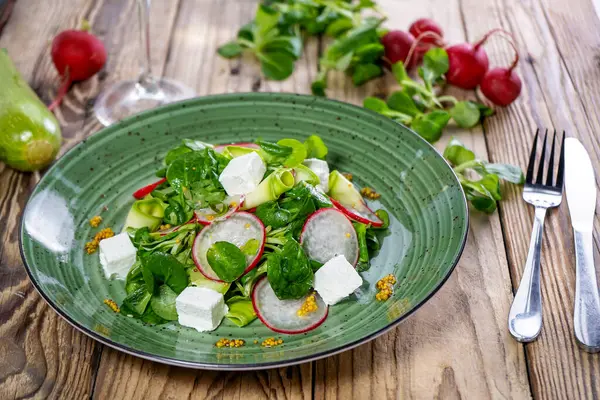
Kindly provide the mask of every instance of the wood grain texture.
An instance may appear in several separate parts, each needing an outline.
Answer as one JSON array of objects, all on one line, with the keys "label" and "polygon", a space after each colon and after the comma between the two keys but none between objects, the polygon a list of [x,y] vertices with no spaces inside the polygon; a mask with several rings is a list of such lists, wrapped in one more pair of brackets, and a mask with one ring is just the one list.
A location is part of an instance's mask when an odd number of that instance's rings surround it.
[{"label": "wood grain texture", "polygon": [[[370,343],[328,359],[317,362],[315,392],[318,399],[409,398],[530,398],[523,349],[509,335],[505,324],[512,296],[500,222],[497,214],[489,217],[475,212],[471,215],[469,239],[460,263],[442,289],[412,317],[396,329]],[[464,41],[464,31],[460,19],[460,4],[456,1],[429,1],[419,4],[407,1],[378,1],[389,17],[386,26],[396,29],[402,29],[418,16],[431,17],[444,27],[446,37],[451,41]],[[349,80],[337,75],[330,84],[330,97],[360,104],[366,95],[385,94],[393,89],[391,80],[375,82],[360,88],[354,88]],[[442,150],[451,135],[456,136],[483,158],[487,157],[486,145],[481,128],[471,130],[449,129],[437,147]]]},{"label": "wood grain texture", "polygon": [[[39,178],[39,174],[22,174],[0,164],[0,355],[0,398],[6,399],[30,397],[37,398],[83,398],[89,396],[99,353],[100,345],[74,329],[47,306],[34,289],[26,275],[18,249],[19,218],[31,189]],[[55,7],[40,7],[31,1],[21,0],[15,4],[11,18],[6,25],[0,38],[0,47],[6,47],[24,77],[37,90],[41,82],[36,72],[43,70],[42,65],[49,69],[48,43],[43,38],[52,37],[57,31],[70,27],[87,12],[91,1],[55,1]]]},{"label": "wood grain texture", "polygon": [[[551,5],[532,1],[515,3],[501,0],[491,2],[486,9],[481,9],[475,0],[462,0],[464,21],[478,20],[478,25],[466,24],[469,40],[475,40],[491,27],[500,26],[515,33],[522,57],[519,72],[524,82],[523,94],[516,104],[500,112],[498,116],[487,121],[485,129],[492,160],[512,163],[526,167],[535,127],[556,128],[581,139],[590,153],[594,165],[600,165],[600,144],[597,135],[591,134],[598,123],[597,114],[588,112],[593,108],[600,90],[597,80],[600,74],[595,57],[600,41],[596,33],[600,23],[590,1],[581,1],[561,6],[558,1]],[[541,336],[537,341],[526,346],[532,389],[536,398],[597,398],[600,394],[600,357],[580,350],[573,335],[573,310],[575,286],[575,262],[571,229],[566,199],[559,209],[551,211],[546,221],[542,254],[542,289],[544,324]],[[514,287],[520,282],[533,219],[533,208],[520,201],[502,203],[501,212]],[[512,58],[512,51],[503,41],[492,39],[486,46],[493,65],[509,65]],[[596,234],[595,256],[597,261],[599,240]],[[519,196],[512,188],[507,188],[509,195]],[[575,86],[575,75],[579,76],[579,87]],[[596,230],[600,227],[599,220],[596,216]]]}]

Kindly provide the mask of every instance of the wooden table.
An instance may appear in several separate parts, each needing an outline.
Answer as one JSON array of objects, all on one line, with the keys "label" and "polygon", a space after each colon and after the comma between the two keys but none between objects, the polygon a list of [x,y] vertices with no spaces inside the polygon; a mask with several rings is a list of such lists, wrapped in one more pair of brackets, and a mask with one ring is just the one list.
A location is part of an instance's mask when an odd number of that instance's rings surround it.
[{"label": "wooden table", "polygon": [[[144,399],[163,398],[276,399],[459,398],[600,398],[600,356],[579,351],[573,335],[572,314],[575,280],[572,237],[566,203],[549,215],[544,239],[542,269],[544,328],[538,341],[524,346],[510,338],[506,321],[514,290],[519,281],[528,246],[533,209],[520,200],[520,187],[504,186],[505,199],[494,216],[472,213],[468,244],[457,269],[439,293],[403,325],[376,340],[340,355],[298,366],[257,372],[231,373],[175,368],[139,359],[101,345],[71,327],[47,306],[30,284],[22,264],[17,239],[20,215],[39,174],[18,173],[0,164],[0,398],[53,398]],[[455,133],[482,158],[525,166],[535,127],[555,127],[581,139],[596,166],[600,168],[600,100],[600,21],[591,0],[419,0],[378,0],[389,16],[388,27],[404,29],[417,17],[428,16],[440,22],[450,42],[473,41],[493,27],[501,27],[515,34],[522,59],[518,71],[525,85],[518,101],[471,131],[451,131],[444,139]],[[137,39],[135,2],[118,0],[18,0],[0,36],[0,47],[6,47],[25,78],[47,104],[59,83],[49,55],[49,41],[59,31],[77,26],[86,17],[108,48],[109,59],[104,71],[94,78],[74,86],[57,115],[63,126],[64,150],[101,128],[91,111],[94,99],[107,84],[137,75],[140,50]],[[253,0],[155,0],[152,7],[152,62],[155,73],[177,78],[197,89],[198,94],[253,91],[279,91],[308,93],[323,43],[310,41],[293,77],[282,83],[262,80],[257,66],[249,59],[228,61],[214,55],[217,47],[234,36],[238,27],[250,19],[257,3]],[[390,80],[382,79],[357,89],[341,75],[331,80],[330,97],[359,104],[365,95],[390,92]],[[509,65],[512,54],[505,42],[493,39],[486,47],[493,65]],[[599,233],[595,239],[596,251],[600,243]]]}]

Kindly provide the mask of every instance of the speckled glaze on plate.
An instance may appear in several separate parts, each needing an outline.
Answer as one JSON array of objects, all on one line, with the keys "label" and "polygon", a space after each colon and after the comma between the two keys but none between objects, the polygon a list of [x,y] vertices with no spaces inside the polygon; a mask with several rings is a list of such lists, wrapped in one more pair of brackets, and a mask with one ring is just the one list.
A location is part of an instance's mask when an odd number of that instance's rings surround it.
[{"label": "speckled glaze on plate", "polygon": [[[102,130],[73,148],[49,169],[31,195],[23,216],[20,235],[22,255],[30,278],[43,297],[58,313],[83,332],[108,345],[131,354],[165,363],[189,367],[234,370],[257,369],[294,364],[324,357],[349,349],[374,338],[395,326],[427,301],[443,284],[457,263],[465,244],[468,227],[468,211],[462,189],[450,167],[429,144],[405,127],[372,112],[349,104],[308,96],[272,93],[252,93],[210,96],[185,101],[149,111]],[[116,232],[120,230],[133,199],[131,195],[135,189],[155,180],[154,173],[160,167],[166,151],[184,138],[194,138],[215,144],[254,140],[259,137],[270,140],[288,137],[303,139],[314,133],[318,133],[329,147],[328,161],[332,167],[352,174],[360,186],[367,184],[382,194],[380,202],[371,203],[373,208],[384,207],[391,215],[390,231],[370,270],[362,274],[365,283],[354,296],[330,308],[328,319],[315,330],[299,335],[277,335],[256,320],[247,327],[239,328],[226,319],[215,332],[203,333],[171,323],[160,326],[150,326],[111,311],[103,302],[107,297],[121,303],[125,294],[123,281],[107,280],[103,275],[97,254],[87,255],[83,246],[101,227],[112,227]],[[375,281],[392,272],[399,279],[393,297],[384,303],[375,301]],[[221,337],[246,339],[246,346],[239,348],[215,348],[214,343]],[[262,348],[259,343],[267,337],[282,337],[284,345],[272,348]],[[91,228],[87,220],[98,213],[104,220],[99,228]]]}]

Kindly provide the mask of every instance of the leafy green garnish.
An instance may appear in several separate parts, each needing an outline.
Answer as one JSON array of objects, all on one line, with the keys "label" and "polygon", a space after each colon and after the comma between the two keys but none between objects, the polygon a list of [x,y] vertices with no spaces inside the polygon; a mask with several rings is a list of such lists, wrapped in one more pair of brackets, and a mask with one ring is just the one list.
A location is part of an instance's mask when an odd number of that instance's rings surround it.
[{"label": "leafy green garnish", "polygon": [[152,297],[150,301],[150,305],[155,314],[164,319],[170,321],[178,320],[178,316],[176,308],[176,302],[177,294],[167,285],[161,285],[158,289],[158,293]]},{"label": "leafy green garnish", "polygon": [[357,235],[359,247],[359,257],[357,267],[357,271],[361,272],[370,269],[370,260],[368,247],[367,242],[367,225],[358,222],[354,222],[353,225]]},{"label": "leafy green garnish", "polygon": [[379,209],[375,211],[376,216],[383,222],[382,226],[381,226],[377,228],[371,228],[374,229],[382,229],[380,230],[386,229],[389,227],[390,221],[388,212],[382,209]]},{"label": "leafy green garnish", "polygon": [[131,315],[139,317],[145,312],[146,308],[149,303],[152,296],[146,289],[145,285],[142,285],[127,295],[127,296],[123,301],[120,307],[120,312],[125,315]]},{"label": "leafy green garnish", "polygon": [[178,193],[182,193],[189,189],[192,184],[198,182],[205,180],[211,180],[214,185],[220,186],[218,179],[220,174],[227,164],[229,160],[209,148],[205,148],[202,150],[185,153],[176,158],[169,166],[167,170],[166,176],[169,183]]},{"label": "leafy green garnish", "polygon": [[441,48],[431,48],[424,56],[422,65],[418,71],[422,81],[413,80],[408,74],[403,63],[399,61],[392,66],[392,73],[402,88],[398,91],[394,92],[388,97],[387,102],[373,97],[364,98],[363,106],[403,124],[409,126],[428,141],[432,143],[439,139],[448,123],[452,118],[461,128],[470,128],[476,125],[486,116],[490,115],[492,110],[485,106],[471,101],[458,101],[453,95],[437,96],[438,88],[444,81],[444,77],[448,70],[449,64],[447,52]]},{"label": "leafy green garnish", "polygon": [[[494,212],[497,206],[496,202],[502,199],[500,184],[500,179],[517,184],[522,184],[524,181],[524,176],[520,168],[506,164],[491,164],[485,161],[477,159],[474,153],[453,137],[444,151],[444,157],[452,164],[464,190],[467,198],[476,209],[489,214]],[[474,174],[479,176],[475,179],[471,178]]]},{"label": "leafy green garnish", "polygon": [[334,68],[347,72],[359,84],[382,73],[379,63],[384,50],[379,40],[377,27],[383,19],[372,17],[361,18],[363,10],[377,7],[373,1],[362,0],[357,2],[344,0],[298,0],[294,1],[274,0],[263,0],[257,9],[254,19],[249,23],[241,27],[236,38],[218,48],[218,54],[226,58],[238,57],[244,52],[252,53],[261,64],[262,74],[268,79],[280,80],[285,79],[293,73],[295,62],[302,56],[303,38],[324,34],[337,39],[326,50],[321,62],[323,72],[312,85],[313,93],[323,95],[327,85],[326,78],[327,72]]},{"label": "leafy green garnish", "polygon": [[303,162],[307,155],[307,150],[303,143],[295,139],[285,138],[287,139],[282,139],[277,142],[278,145],[287,147],[292,149],[292,152],[287,156],[283,162],[283,166],[287,168],[291,168],[295,167],[299,165]]},{"label": "leafy green garnish", "polygon": [[316,135],[311,135],[305,140],[304,145],[307,151],[307,155],[306,158],[313,158],[324,159],[328,152],[328,148],[320,137]]},{"label": "leafy green garnish", "polygon": [[281,250],[268,255],[267,260],[267,277],[272,288],[279,299],[299,299],[306,295],[309,291],[313,284],[314,273],[308,259],[301,246],[294,240],[288,240]]},{"label": "leafy green garnish", "polygon": [[254,20],[239,30],[237,39],[230,42],[218,48],[217,53],[226,58],[239,57],[244,50],[252,53],[260,61],[262,73],[267,79],[282,80],[290,76],[293,71],[295,62],[302,54],[302,41],[298,31],[278,23],[284,19],[281,10],[262,4],[258,6]]},{"label": "leafy green garnish", "polygon": [[256,208],[255,215],[262,221],[265,226],[269,226],[274,229],[280,228],[286,225],[291,221],[292,217],[291,213],[286,209],[282,209],[279,204],[277,200],[264,203],[260,205]]},{"label": "leafy green garnish", "polygon": [[240,249],[232,243],[224,241],[217,241],[207,250],[207,259],[211,267],[220,279],[226,282],[233,282],[242,275],[246,267],[246,257]]},{"label": "leafy green garnish", "polygon": [[435,110],[428,113],[420,114],[415,117],[412,122],[412,128],[424,138],[431,143],[436,142],[441,136],[444,128],[450,119],[450,115],[448,112],[441,110]]},{"label": "leafy green garnish", "polygon": [[262,275],[263,276],[267,271],[267,263],[265,260],[264,262],[241,277],[239,281],[240,285],[240,289],[244,297],[249,297],[251,294],[254,285]]},{"label": "leafy green garnish", "polygon": [[186,273],[184,265],[178,261],[175,257],[169,254],[160,252],[157,252],[145,255],[141,258],[143,268],[146,268],[153,276],[156,283],[160,284],[164,283],[168,286],[177,294],[181,293],[188,285],[188,274]]},{"label": "leafy green garnish", "polygon": [[452,118],[457,124],[459,126],[463,128],[470,128],[478,124],[481,118],[481,114],[480,109],[478,105],[470,101],[459,101],[450,110],[450,114]]}]

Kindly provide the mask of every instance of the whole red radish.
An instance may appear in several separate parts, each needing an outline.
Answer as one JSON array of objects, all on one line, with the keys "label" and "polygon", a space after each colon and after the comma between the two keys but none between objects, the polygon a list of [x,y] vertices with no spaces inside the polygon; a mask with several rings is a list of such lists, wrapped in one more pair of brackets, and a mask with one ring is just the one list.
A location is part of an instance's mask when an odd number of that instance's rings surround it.
[{"label": "whole red radish", "polygon": [[486,98],[496,105],[501,106],[506,106],[510,104],[519,96],[522,87],[522,83],[515,71],[511,68],[498,67],[490,70],[483,77],[480,87],[482,92]]},{"label": "whole red radish", "polygon": [[[420,64],[425,53],[434,46],[444,47],[443,32],[440,26],[433,20],[426,18],[422,18],[413,22],[409,28],[409,31],[415,38],[412,48],[407,57],[408,63],[414,66]],[[411,64],[412,57],[414,60]]]},{"label": "whole red radish", "polygon": [[384,45],[385,52],[384,56],[391,65],[399,61],[403,61],[406,65],[406,60],[415,39],[410,33],[398,30],[388,31],[381,39],[381,43]]},{"label": "whole red radish", "polygon": [[500,106],[506,106],[512,103],[520,94],[522,86],[521,80],[514,70],[517,65],[519,60],[519,56],[511,34],[509,39],[507,38],[511,45],[515,53],[515,57],[511,66],[507,68],[503,67],[494,68],[488,71],[483,77],[480,86],[482,92],[493,104]]},{"label": "whole red radish", "polygon": [[418,19],[411,24],[409,28],[409,32],[416,38],[417,38],[426,32],[431,32],[437,35],[425,36],[421,41],[422,43],[438,44],[438,38],[443,38],[443,31],[439,25],[434,21],[430,19],[426,18]]},{"label": "whole red radish", "polygon": [[477,87],[488,69],[489,65],[489,61],[486,53],[482,46],[483,42],[487,37],[486,37],[474,45],[467,43],[458,44],[446,48],[449,64],[449,68],[446,77],[449,84],[465,89],[473,89]]},{"label": "whole red radish", "polygon": [[72,82],[80,81],[88,79],[98,72],[105,64],[107,55],[106,50],[102,42],[95,36],[83,30],[67,30],[62,32],[54,38],[52,45],[51,54],[53,62],[62,80],[61,84],[56,97],[48,108],[51,110],[59,105],[69,88]]}]

